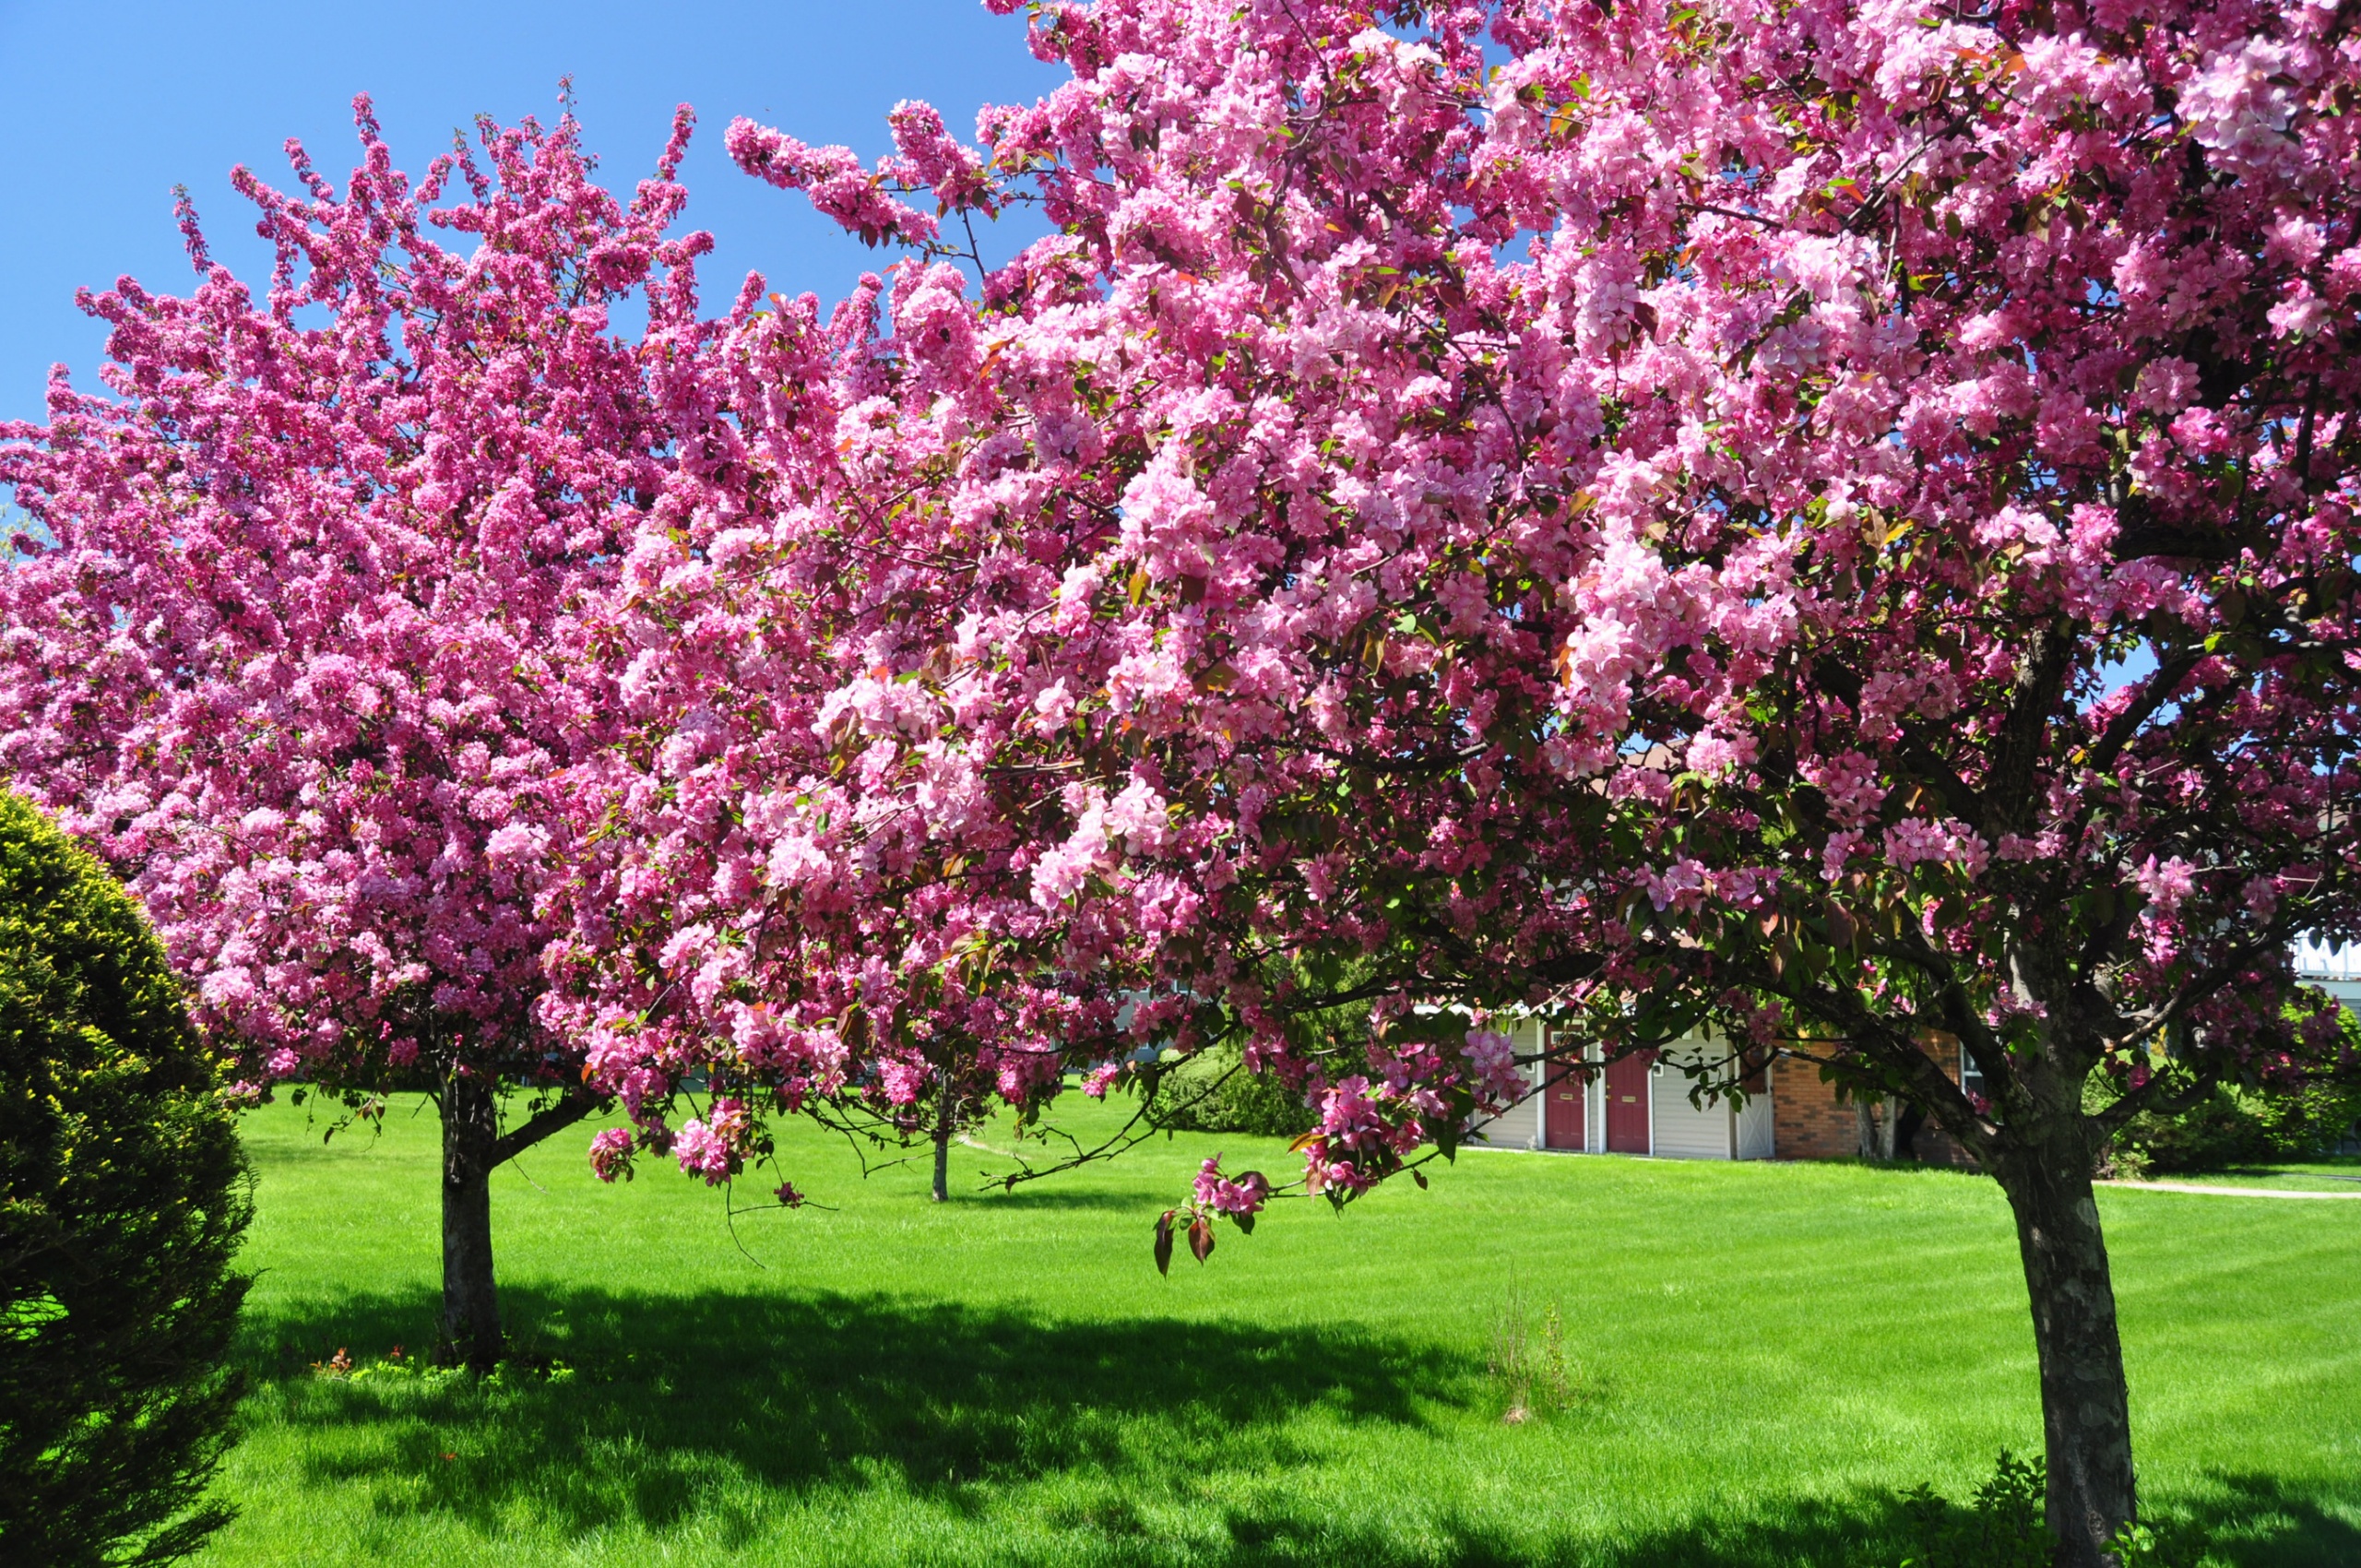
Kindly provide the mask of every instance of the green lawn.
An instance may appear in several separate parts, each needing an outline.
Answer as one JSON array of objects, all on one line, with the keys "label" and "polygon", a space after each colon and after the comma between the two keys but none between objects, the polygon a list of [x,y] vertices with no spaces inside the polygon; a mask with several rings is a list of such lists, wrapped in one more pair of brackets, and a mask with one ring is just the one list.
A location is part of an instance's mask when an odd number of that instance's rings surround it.
[{"label": "green lawn", "polygon": [[[725,1218],[721,1196],[660,1170],[601,1189],[571,1133],[496,1178],[495,1229],[506,1311],[521,1345],[569,1370],[496,1384],[313,1372],[341,1347],[362,1365],[428,1336],[435,1300],[434,1122],[403,1111],[377,1143],[345,1134],[325,1148],[302,1111],[274,1107],[246,1123],[261,1182],[246,1354],[257,1385],[222,1489],[244,1511],[205,1560],[217,1564],[913,1563],[1892,1564],[1897,1491],[1923,1480],[1963,1497],[2001,1449],[2039,1446],[2030,1334],[2006,1208],[1988,1182],[1949,1172],[1798,1165],[1710,1165],[1472,1152],[1422,1194],[1405,1182],[1335,1216],[1306,1201],[1280,1205],[1250,1239],[1225,1229],[1212,1263],[1154,1273],[1149,1226],[1208,1151],[1287,1169],[1277,1145],[1191,1136],[1009,1195],[972,1191],[991,1156],[961,1151],[962,1196],[931,1206],[915,1168],[861,1180],[849,1154],[806,1130],[789,1138],[789,1170],[829,1211]],[[2110,1191],[2100,1197],[2116,1253],[2146,1498],[2206,1526],[2225,1564],[2361,1563],[2361,1206]],[[1537,1334],[1552,1303],[1566,1327],[1568,1408],[1512,1425],[1487,1355],[1514,1287]]]}]

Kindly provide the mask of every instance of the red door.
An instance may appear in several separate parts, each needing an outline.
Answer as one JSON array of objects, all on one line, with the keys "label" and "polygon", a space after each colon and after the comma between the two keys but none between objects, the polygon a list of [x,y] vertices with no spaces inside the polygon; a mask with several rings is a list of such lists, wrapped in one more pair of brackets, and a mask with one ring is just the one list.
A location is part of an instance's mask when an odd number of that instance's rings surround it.
[{"label": "red door", "polygon": [[1610,1152],[1645,1155],[1650,1153],[1649,1075],[1655,1053],[1652,1051],[1630,1055],[1610,1063],[1605,1070],[1606,1114],[1606,1147]]},{"label": "red door", "polygon": [[1544,1139],[1546,1148],[1579,1150],[1585,1149],[1585,1081],[1579,1073],[1557,1063],[1550,1063],[1550,1070],[1563,1075],[1549,1082],[1544,1092]]}]

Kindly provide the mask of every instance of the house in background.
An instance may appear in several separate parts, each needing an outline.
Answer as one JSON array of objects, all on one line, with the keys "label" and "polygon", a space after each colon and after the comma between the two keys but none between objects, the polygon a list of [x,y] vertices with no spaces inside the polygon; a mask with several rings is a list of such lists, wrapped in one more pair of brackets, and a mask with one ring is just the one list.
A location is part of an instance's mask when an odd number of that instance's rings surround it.
[{"label": "house in background", "polygon": [[[1607,1063],[1586,1075],[1550,1063],[1554,1077],[1526,1100],[1477,1129],[1477,1141],[1498,1147],[1708,1159],[1840,1158],[1861,1154],[1864,1135],[1860,1109],[1840,1099],[1811,1061],[1783,1054],[1747,1083],[1743,1107],[1723,1098],[1691,1103],[1692,1079],[1679,1068],[1682,1060],[1724,1060],[1730,1047],[1706,1032],[1673,1043],[1659,1053],[1642,1053]],[[1939,1131],[1918,1128],[1910,1151],[1916,1158],[1936,1163],[1966,1163],[1962,1153]],[[1536,1053],[1550,1043],[1547,1024],[1527,1016],[1508,1029],[1520,1055]],[[1947,1071],[1971,1091],[1980,1088],[1979,1077],[1954,1047],[1940,1051]]]},{"label": "house in background", "polygon": [[[1526,1100],[1477,1129],[1477,1140],[1494,1146],[1705,1159],[1837,1158],[1860,1155],[1869,1134],[1860,1106],[1839,1099],[1812,1062],[1784,1054],[1747,1084],[1743,1108],[1725,1099],[1691,1104],[1692,1079],[1677,1065],[1682,1058],[1726,1059],[1729,1047],[1706,1033],[1676,1042],[1658,1056],[1651,1052],[1608,1063],[1587,1076],[1550,1064],[1557,1076]],[[2361,945],[2327,946],[2306,939],[2296,948],[2296,970],[2300,980],[2326,991],[2356,1016],[2361,1016]],[[1947,1135],[1909,1117],[1904,1123],[1910,1157],[1928,1163],[1973,1163]],[[1981,1075],[1956,1044],[1928,1048],[1953,1080],[1973,1094],[1982,1091]],[[1520,1056],[1538,1052],[1548,1043],[1548,1025],[1528,1016],[1509,1029]],[[1892,1157],[1894,1143],[1880,1123],[1881,1151]]]},{"label": "house in background", "polygon": [[2298,943],[2296,954],[2297,977],[2305,982],[2326,991],[2343,1004],[2347,1011],[2361,1016],[2361,945],[2331,946],[2306,938]]}]

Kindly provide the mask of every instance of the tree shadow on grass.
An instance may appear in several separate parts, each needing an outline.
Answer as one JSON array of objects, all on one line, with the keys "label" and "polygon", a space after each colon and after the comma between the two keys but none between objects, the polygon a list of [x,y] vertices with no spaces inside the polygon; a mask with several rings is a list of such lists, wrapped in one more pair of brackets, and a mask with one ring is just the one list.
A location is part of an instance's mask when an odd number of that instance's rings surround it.
[{"label": "tree shadow on grass", "polygon": [[[1190,1554],[1211,1563],[1653,1568],[1892,1568],[1916,1546],[1904,1500],[1890,1492],[1765,1502],[1655,1526],[1582,1536],[1556,1524],[1548,1493],[1502,1519],[1423,1512],[1415,1494],[1342,1512],[1326,1486],[1288,1486],[1285,1472],[1331,1466],[1351,1428],[1379,1426],[1444,1441],[1490,1412],[1482,1368],[1463,1353],[1349,1329],[1137,1318],[1068,1322],[947,1303],[835,1294],[657,1296],[514,1287],[504,1293],[521,1351],[564,1363],[565,1375],[472,1379],[322,1378],[310,1366],[348,1347],[363,1368],[433,1320],[429,1292],[357,1297],[255,1319],[243,1352],[263,1385],[256,1400],[306,1433],[294,1462],[306,1488],[366,1486],[378,1513],[446,1518],[499,1539],[524,1510],[572,1536],[626,1526],[659,1532],[688,1524],[729,1545],[763,1538],[784,1506],[818,1492],[890,1487],[955,1516],[979,1518],[1025,1482],[1064,1477],[1037,1503],[1060,1560],[1165,1562],[1158,1515],[1178,1504],[1226,1526]],[[2213,1475],[2203,1501],[2174,1511],[2216,1568],[2318,1568],[2361,1563],[2361,1487],[2304,1490],[2260,1475]],[[1036,1550],[979,1522],[978,1543],[1012,1563]]]},{"label": "tree shadow on grass", "polygon": [[[1836,1500],[1801,1498],[1760,1507],[1750,1513],[1714,1515],[1593,1539],[1551,1538],[1546,1525],[1524,1531],[1447,1517],[1406,1533],[1308,1513],[1232,1511],[1226,1520],[1238,1564],[1350,1562],[1370,1568],[1416,1563],[1462,1568],[1887,1568],[1921,1553],[1922,1544],[1911,1503],[1889,1491]],[[2166,1562],[2208,1568],[2351,1568],[2361,1563],[2360,1483],[2335,1499],[2296,1491],[2272,1477],[2216,1475],[2209,1478],[2217,1491],[2198,1507],[2168,1510],[2161,1530]]]},{"label": "tree shadow on grass", "polygon": [[1453,1568],[1890,1568],[1908,1554],[1913,1538],[1899,1498],[1881,1496],[1836,1502],[1801,1498],[1771,1513],[1706,1519],[1589,1538],[1553,1538],[1547,1525],[1547,1503],[1536,1500],[1536,1529],[1525,1531],[1458,1519],[1430,1520],[1414,1535],[1305,1516],[1233,1513],[1227,1521],[1241,1563],[1353,1563],[1372,1568],[1439,1563]]},{"label": "tree shadow on grass", "polygon": [[[2294,1489],[2280,1478],[2250,1473],[2214,1472],[2207,1479],[2219,1491],[2193,1507],[2180,1510],[2179,1526],[2210,1553],[2208,1561],[2239,1568],[2352,1568],[2361,1558],[2361,1475],[2351,1478],[2332,1495]],[[2195,1551],[2183,1551],[2185,1560],[2195,1561]]]},{"label": "tree shadow on grass", "polygon": [[365,1369],[433,1320],[428,1292],[361,1297],[275,1315],[250,1329],[244,1356],[288,1421],[325,1436],[341,1428],[360,1441],[306,1443],[302,1462],[321,1486],[406,1475],[396,1507],[460,1516],[489,1532],[521,1493],[562,1528],[578,1532],[630,1522],[658,1529],[712,1507],[712,1482],[733,1474],[787,1494],[822,1486],[889,1485],[958,1507],[973,1489],[1074,1471],[1145,1478],[1180,1455],[1213,1455],[1248,1437],[1261,1464],[1312,1463],[1316,1455],[1290,1452],[1283,1427],[1308,1410],[1342,1421],[1427,1429],[1432,1414],[1481,1396],[1478,1368],[1458,1352],[1347,1331],[1147,1318],[1065,1322],[954,1304],[833,1294],[653,1296],[521,1287],[503,1291],[519,1351],[566,1369],[480,1384],[465,1378],[324,1376],[314,1367],[344,1348]]}]

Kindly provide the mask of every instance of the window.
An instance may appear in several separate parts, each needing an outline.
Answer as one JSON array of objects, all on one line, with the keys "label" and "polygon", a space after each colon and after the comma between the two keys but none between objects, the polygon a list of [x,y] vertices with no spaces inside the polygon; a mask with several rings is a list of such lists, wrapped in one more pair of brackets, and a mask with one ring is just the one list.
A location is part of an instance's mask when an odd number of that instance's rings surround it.
[{"label": "window", "polygon": [[1964,1093],[1977,1099],[1987,1099],[1984,1075],[1964,1044],[1959,1049],[1959,1085]]}]

